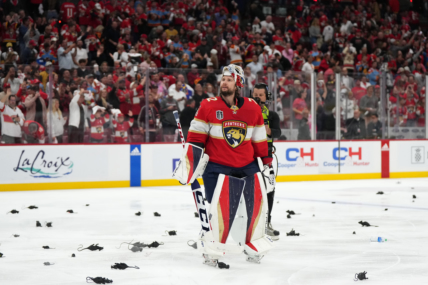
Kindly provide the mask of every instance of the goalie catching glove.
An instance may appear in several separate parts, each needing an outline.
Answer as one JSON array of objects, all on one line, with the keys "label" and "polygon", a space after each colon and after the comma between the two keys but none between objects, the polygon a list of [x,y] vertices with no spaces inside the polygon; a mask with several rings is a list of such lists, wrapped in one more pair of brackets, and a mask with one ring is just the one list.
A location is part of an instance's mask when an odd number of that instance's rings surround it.
[{"label": "goalie catching glove", "polygon": [[186,142],[182,156],[173,174],[173,178],[177,179],[181,184],[185,185],[191,183],[200,176],[204,173],[206,167],[209,160],[209,155],[205,154],[203,148],[187,143]]}]

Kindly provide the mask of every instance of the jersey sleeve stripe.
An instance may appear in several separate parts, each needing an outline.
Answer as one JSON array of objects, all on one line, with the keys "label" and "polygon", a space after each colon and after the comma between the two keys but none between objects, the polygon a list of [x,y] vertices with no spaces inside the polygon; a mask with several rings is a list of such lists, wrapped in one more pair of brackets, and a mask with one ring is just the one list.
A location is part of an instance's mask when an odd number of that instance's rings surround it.
[{"label": "jersey sleeve stripe", "polygon": [[258,143],[265,142],[268,140],[266,139],[262,139],[264,140],[254,141],[255,140],[251,141],[254,143]]},{"label": "jersey sleeve stripe", "polygon": [[206,134],[208,133],[202,132],[201,132],[193,130],[189,130],[189,132],[200,134],[208,135]]},{"label": "jersey sleeve stripe", "polygon": [[195,119],[191,122],[191,125],[189,129],[189,131],[197,132],[205,134],[208,134],[209,128],[208,124],[207,124],[203,121]]},{"label": "jersey sleeve stripe", "polygon": [[194,120],[202,123],[207,124],[207,122],[197,118],[194,118]]},{"label": "jersey sleeve stripe", "polygon": [[222,137],[215,136],[212,134],[209,135],[211,138],[224,140],[224,138]]},{"label": "jersey sleeve stripe", "polygon": [[253,142],[257,142],[262,141],[267,139],[266,128],[265,130],[264,124],[263,126],[254,128],[253,131],[252,135],[251,137]]}]

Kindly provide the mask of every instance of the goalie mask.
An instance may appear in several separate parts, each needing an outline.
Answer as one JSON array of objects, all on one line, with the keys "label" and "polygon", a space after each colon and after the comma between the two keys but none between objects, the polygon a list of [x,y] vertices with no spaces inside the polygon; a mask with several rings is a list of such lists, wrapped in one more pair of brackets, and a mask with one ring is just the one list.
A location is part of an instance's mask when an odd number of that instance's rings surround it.
[{"label": "goalie mask", "polygon": [[230,65],[224,67],[223,70],[222,76],[232,76],[234,79],[235,83],[238,88],[243,88],[244,86],[244,73],[242,68],[241,67],[234,64],[230,64]]}]

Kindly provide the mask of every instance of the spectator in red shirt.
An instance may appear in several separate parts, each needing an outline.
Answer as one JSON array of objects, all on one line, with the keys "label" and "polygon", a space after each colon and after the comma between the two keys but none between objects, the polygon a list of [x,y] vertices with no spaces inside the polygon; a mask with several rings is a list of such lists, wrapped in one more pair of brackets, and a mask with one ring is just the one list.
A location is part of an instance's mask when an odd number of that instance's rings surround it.
[{"label": "spectator in red shirt", "polygon": [[199,78],[198,68],[197,64],[192,64],[191,66],[191,70],[187,75],[188,82],[190,86],[194,87],[195,85],[195,80]]},{"label": "spectator in red shirt", "polygon": [[93,115],[92,113],[90,117],[91,127],[91,142],[94,143],[100,143],[103,141],[104,129],[104,124],[108,122],[109,118],[109,114],[106,113],[106,109],[104,107],[96,106],[93,109]]},{"label": "spectator in red shirt", "polygon": [[300,90],[297,95],[298,97],[294,100],[292,108],[293,108],[294,116],[294,117],[295,118],[297,125],[302,118],[303,118],[302,113],[304,109],[307,109],[307,105],[305,100],[307,95],[307,91],[305,88],[304,90]]},{"label": "spectator in red shirt", "polygon": [[128,115],[130,119],[127,121],[125,121],[125,116],[121,113],[120,112],[117,116],[117,120],[113,120],[114,134],[114,142],[117,143],[127,143],[128,141],[128,132],[131,127],[132,127],[134,121],[133,117],[132,119],[133,113],[129,110]]}]

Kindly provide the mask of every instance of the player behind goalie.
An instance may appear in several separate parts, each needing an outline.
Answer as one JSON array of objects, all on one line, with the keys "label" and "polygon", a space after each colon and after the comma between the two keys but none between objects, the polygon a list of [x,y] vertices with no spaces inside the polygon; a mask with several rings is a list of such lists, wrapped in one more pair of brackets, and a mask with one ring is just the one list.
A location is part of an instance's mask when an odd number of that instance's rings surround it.
[{"label": "player behind goalie", "polygon": [[[260,107],[253,99],[239,97],[240,90],[244,85],[244,75],[241,67],[231,64],[224,68],[220,85],[221,91],[221,96],[203,100],[199,109],[190,127],[188,137],[181,160],[174,173],[174,177],[184,184],[192,183],[196,178],[202,175],[205,187],[205,197],[211,206],[208,214],[210,227],[210,231],[201,233],[198,245],[205,259],[204,263],[215,266],[219,257],[226,253],[245,252],[248,261],[257,263],[272,246],[272,240],[265,235],[265,228],[268,206],[265,184],[261,172],[264,169],[260,158],[264,158],[263,164],[267,166],[271,161],[268,157],[268,148],[263,117]],[[225,244],[230,234],[237,244]]]}]

